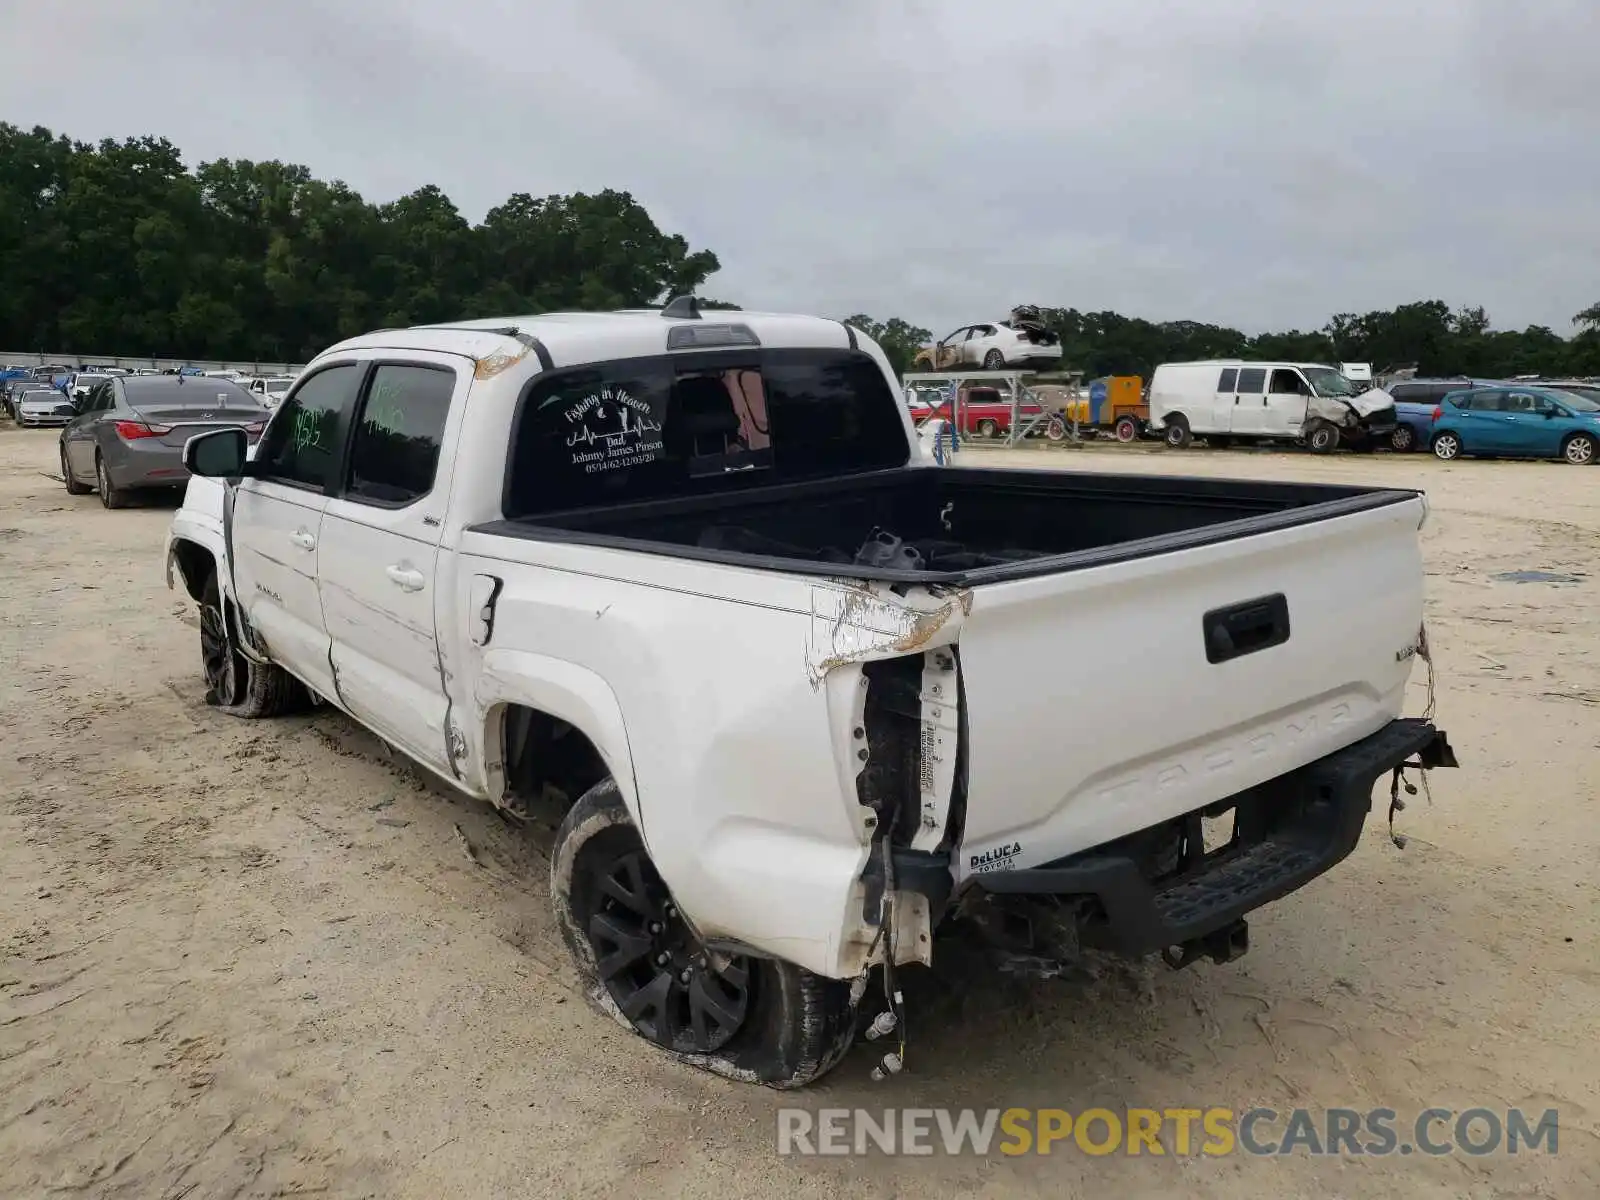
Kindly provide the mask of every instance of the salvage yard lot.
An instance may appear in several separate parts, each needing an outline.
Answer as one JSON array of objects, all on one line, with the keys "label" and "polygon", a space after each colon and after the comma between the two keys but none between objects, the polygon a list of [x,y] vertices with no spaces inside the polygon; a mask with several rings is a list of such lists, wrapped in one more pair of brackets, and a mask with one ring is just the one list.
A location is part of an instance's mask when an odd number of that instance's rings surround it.
[{"label": "salvage yard lot", "polygon": [[[224,717],[203,705],[193,605],[165,588],[160,550],[170,504],[112,512],[56,482],[55,433],[0,429],[0,1196],[514,1196],[552,1195],[737,1197],[1181,1194],[1203,1197],[1593,1195],[1600,1184],[1600,875],[1600,470],[1553,465],[1134,449],[963,451],[962,462],[1418,485],[1430,492],[1428,625],[1438,669],[1438,716],[1463,761],[1398,818],[1404,851],[1384,837],[1382,801],[1358,850],[1341,868],[1252,920],[1252,953],[1234,966],[1104,974],[1092,984],[1021,985],[981,976],[951,955],[910,989],[908,1072],[873,1085],[864,1046],[816,1090],[785,1096],[704,1076],[660,1056],[584,1006],[547,905],[548,825],[519,834],[482,807],[443,794],[336,712],[252,724]],[[780,1106],[1333,1107],[1560,1109],[1556,1157],[1261,1161],[1088,1157],[1067,1146],[1046,1159],[776,1159],[775,1110]],[[1066,721],[1130,722],[1086,698]],[[1533,570],[1570,583],[1496,578]],[[1427,702],[1419,664],[1412,713]]]}]

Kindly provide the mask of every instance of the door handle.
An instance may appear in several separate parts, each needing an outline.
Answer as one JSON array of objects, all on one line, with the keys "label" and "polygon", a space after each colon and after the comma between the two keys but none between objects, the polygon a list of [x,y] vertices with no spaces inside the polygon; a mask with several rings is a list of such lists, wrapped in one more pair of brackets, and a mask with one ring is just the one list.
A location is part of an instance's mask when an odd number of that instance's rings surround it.
[{"label": "door handle", "polygon": [[290,540],[293,544],[301,549],[308,551],[315,549],[316,545],[316,537],[303,528],[290,535]]},{"label": "door handle", "polygon": [[1290,639],[1289,614],[1285,594],[1279,593],[1204,613],[1202,620],[1202,633],[1208,663],[1217,664],[1283,644]]},{"label": "door handle", "polygon": [[420,571],[395,565],[391,565],[385,568],[385,573],[392,582],[403,590],[414,592],[422,589],[424,585],[424,579]]}]

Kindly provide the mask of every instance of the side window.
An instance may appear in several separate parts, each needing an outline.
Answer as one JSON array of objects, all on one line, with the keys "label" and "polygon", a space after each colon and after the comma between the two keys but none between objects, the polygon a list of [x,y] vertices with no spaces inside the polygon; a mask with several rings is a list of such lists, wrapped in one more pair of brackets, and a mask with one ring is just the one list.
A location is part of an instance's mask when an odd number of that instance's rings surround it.
[{"label": "side window", "polygon": [[356,423],[346,495],[349,499],[396,505],[409,504],[432,491],[456,376],[452,370],[421,365],[383,364],[375,368]]},{"label": "side window", "polygon": [[1262,394],[1266,373],[1265,368],[1244,368],[1239,371],[1237,386],[1237,392],[1241,394]]},{"label": "side window", "polygon": [[351,412],[365,367],[361,364],[344,364],[324,369],[304,379],[300,386],[286,399],[264,435],[256,457],[256,476],[320,490],[326,486],[339,456],[338,436],[343,419]]},{"label": "side window", "polygon": [[1387,389],[1393,399],[1396,403],[1407,402],[1424,402],[1429,398],[1424,393],[1424,389],[1417,385],[1409,384],[1394,384]]},{"label": "side window", "polygon": [[1235,391],[1238,369],[1229,367],[1222,370],[1220,374],[1216,390],[1220,393],[1231,393]]},{"label": "side window", "polygon": [[1427,387],[1425,399],[1429,402],[1438,405],[1444,397],[1454,391],[1460,390],[1463,385],[1459,384],[1440,384]]},{"label": "side window", "polygon": [[1275,369],[1272,374],[1270,390],[1273,395],[1298,395],[1306,390],[1299,375],[1295,371],[1284,369]]},{"label": "side window", "polygon": [[1492,412],[1503,411],[1503,394],[1491,391],[1480,391],[1472,394],[1469,409],[1475,412]]}]

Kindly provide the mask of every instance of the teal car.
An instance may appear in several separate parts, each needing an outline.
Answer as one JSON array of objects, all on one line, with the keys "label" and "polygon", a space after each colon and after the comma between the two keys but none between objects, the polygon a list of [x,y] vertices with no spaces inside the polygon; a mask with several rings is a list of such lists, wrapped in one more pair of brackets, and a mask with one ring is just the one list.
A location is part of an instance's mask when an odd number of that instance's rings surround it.
[{"label": "teal car", "polygon": [[1525,458],[1559,458],[1577,466],[1600,462],[1600,400],[1579,392],[1532,386],[1496,386],[1449,392],[1434,410],[1430,431],[1430,445],[1436,457],[1449,462],[1464,455]]}]

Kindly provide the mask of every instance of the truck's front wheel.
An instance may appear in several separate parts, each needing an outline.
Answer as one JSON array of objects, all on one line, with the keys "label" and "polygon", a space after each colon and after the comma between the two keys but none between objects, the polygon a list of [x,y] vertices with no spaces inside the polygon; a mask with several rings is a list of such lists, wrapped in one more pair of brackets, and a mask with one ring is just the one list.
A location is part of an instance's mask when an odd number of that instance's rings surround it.
[{"label": "truck's front wheel", "polygon": [[848,1051],[855,1027],[848,983],[824,978],[791,964],[752,956],[716,954],[704,947],[675,906],[629,818],[616,784],[607,778],[586,793],[568,813],[557,835],[552,857],[551,896],[563,936],[577,964],[586,998],[599,1010],[688,1063],[727,1077],[782,1088],[801,1087],[829,1071]]},{"label": "truck's front wheel", "polygon": [[304,699],[304,692],[297,680],[279,667],[251,662],[236,648],[223,606],[215,573],[207,578],[200,603],[200,638],[203,670],[207,687],[205,701],[234,716],[249,719],[274,716],[297,707]]},{"label": "truck's front wheel", "polygon": [[1340,433],[1336,426],[1318,421],[1306,433],[1306,442],[1312,453],[1323,454],[1331,453],[1338,448],[1340,441]]}]

